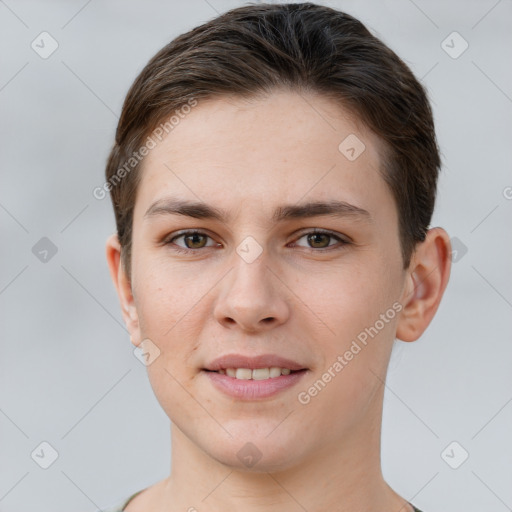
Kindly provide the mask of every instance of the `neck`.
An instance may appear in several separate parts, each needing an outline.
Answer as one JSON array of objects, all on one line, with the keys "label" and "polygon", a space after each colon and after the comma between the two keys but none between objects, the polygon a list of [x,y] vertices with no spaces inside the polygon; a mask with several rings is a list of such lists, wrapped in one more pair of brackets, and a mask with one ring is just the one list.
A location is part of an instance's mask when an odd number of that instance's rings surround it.
[{"label": "neck", "polygon": [[250,471],[231,467],[211,457],[201,449],[173,424],[171,428],[172,444],[172,471],[164,485],[158,510],[167,512],[177,510],[196,511],[243,510],[247,512],[279,512],[284,509],[313,512],[332,510],[340,512],[366,512],[372,510],[408,512],[412,510],[406,501],[395,493],[384,480],[381,471],[380,458],[381,410],[373,410],[372,417],[366,417],[364,425],[358,425],[331,444],[321,444],[298,464],[282,471]]}]

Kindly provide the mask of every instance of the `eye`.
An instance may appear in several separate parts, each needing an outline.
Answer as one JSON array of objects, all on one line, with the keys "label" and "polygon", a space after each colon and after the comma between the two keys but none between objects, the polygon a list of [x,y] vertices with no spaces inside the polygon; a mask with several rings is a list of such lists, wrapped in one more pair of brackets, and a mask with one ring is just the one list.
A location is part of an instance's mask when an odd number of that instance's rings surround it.
[{"label": "eye", "polygon": [[[201,249],[205,247],[211,247],[219,244],[213,243],[207,246],[206,243],[207,239],[211,239],[208,235],[200,231],[187,231],[168,239],[164,241],[165,245],[174,245],[173,250],[180,252],[192,252],[198,249]],[[184,243],[184,246],[175,243],[178,239],[183,239]]]},{"label": "eye", "polygon": [[[316,229],[311,231],[303,233],[293,245],[311,250],[314,252],[322,252],[329,250],[340,249],[351,243],[348,239],[328,231]],[[204,248],[220,246],[221,244],[214,242],[212,238],[204,232],[195,230],[180,233],[164,240],[164,245],[171,246],[172,250],[179,253],[192,253]],[[307,246],[296,243],[302,239],[306,239]],[[176,241],[181,239],[183,240],[183,245],[176,243]],[[208,245],[208,239],[212,242]],[[331,243],[334,240],[339,243]]]},{"label": "eye", "polygon": [[310,247],[308,247],[298,244],[299,246],[308,248],[309,249],[329,249],[333,248],[337,245],[328,243],[334,239],[339,242],[338,246],[342,246],[350,244],[350,241],[332,233],[327,231],[319,230],[314,230],[309,232],[305,233],[300,237],[296,240],[300,240],[306,237],[306,240]]}]

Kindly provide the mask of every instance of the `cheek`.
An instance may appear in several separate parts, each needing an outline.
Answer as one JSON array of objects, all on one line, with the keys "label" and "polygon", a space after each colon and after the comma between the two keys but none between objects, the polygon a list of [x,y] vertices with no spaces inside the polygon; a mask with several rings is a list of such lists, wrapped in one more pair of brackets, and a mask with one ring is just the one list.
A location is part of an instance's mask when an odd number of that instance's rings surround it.
[{"label": "cheek", "polygon": [[[400,295],[402,277],[395,261],[394,266],[388,265],[376,254],[367,254],[365,258],[361,258],[353,264],[342,266],[330,271],[328,276],[321,278],[317,275],[304,276],[301,286],[303,290],[307,290],[306,303],[325,323],[330,328],[331,338],[346,342],[355,337],[366,328],[371,326],[384,314],[391,308]],[[391,322],[386,322],[386,332],[390,326]]]},{"label": "cheek", "polygon": [[365,272],[356,273],[353,269],[345,275],[330,281],[331,292],[327,294],[318,293],[309,298],[316,303],[311,306],[334,333],[326,331],[317,337],[316,343],[323,351],[321,365],[315,373],[315,377],[303,391],[302,400],[310,402],[303,406],[311,417],[321,417],[322,428],[337,429],[341,424],[348,428],[358,423],[378,397],[386,371],[396,330],[397,311],[394,284],[391,279],[377,272],[370,272],[366,266]]},{"label": "cheek", "polygon": [[[211,288],[215,278],[209,273],[192,272],[184,266],[174,266],[166,262],[160,262],[154,260],[140,266],[137,278],[136,303],[142,334],[146,337],[154,337],[167,345],[168,340],[172,340],[176,331],[181,329],[189,322],[191,317],[196,317],[201,308],[201,302]],[[195,324],[199,324],[198,319]]]},{"label": "cheek", "polygon": [[140,265],[138,276],[136,303],[142,337],[151,339],[160,348],[165,367],[184,375],[191,370],[185,366],[203,338],[202,333],[212,320],[212,301],[216,283],[223,277],[224,269],[199,268],[196,261],[192,270],[192,264],[169,262],[168,258],[148,258],[146,262]]},{"label": "cheek", "polygon": [[[312,308],[329,327],[329,331],[324,330],[324,334],[317,337],[317,346],[322,347],[323,356],[317,379],[311,392],[318,393],[319,398],[312,398],[318,408],[336,404],[330,420],[334,426],[337,422],[344,421],[342,416],[348,414],[347,421],[355,421],[372,401],[381,385],[379,378],[384,379],[396,330],[399,305],[398,301],[402,276],[398,263],[386,264],[384,258],[377,253],[368,251],[358,262],[331,274],[325,293],[318,292],[307,295]],[[319,290],[313,286],[314,278],[306,285],[309,290]]]}]

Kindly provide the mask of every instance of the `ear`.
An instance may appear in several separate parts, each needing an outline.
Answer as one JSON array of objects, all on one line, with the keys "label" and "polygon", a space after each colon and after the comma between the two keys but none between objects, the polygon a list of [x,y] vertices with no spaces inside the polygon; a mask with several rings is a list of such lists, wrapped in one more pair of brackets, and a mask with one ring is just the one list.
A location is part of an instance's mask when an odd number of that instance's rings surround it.
[{"label": "ear", "polygon": [[396,336],[400,340],[408,342],[417,340],[429,325],[437,310],[448,282],[451,268],[451,245],[449,236],[443,228],[432,228],[427,232],[426,239],[418,244],[407,271],[406,283],[400,302],[404,305],[398,321]]},{"label": "ear", "polygon": [[141,339],[138,315],[132,291],[131,283],[126,274],[124,266],[121,257],[121,247],[117,235],[113,234],[107,239],[106,246],[106,256],[109,269],[112,280],[117,291],[121,306],[123,318],[130,334],[130,339],[135,346],[139,345]]}]

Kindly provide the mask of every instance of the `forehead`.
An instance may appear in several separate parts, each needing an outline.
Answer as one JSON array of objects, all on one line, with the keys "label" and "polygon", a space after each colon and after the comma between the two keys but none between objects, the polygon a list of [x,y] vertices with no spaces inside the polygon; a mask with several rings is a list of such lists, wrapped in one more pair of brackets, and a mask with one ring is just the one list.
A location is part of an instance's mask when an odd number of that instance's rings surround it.
[{"label": "forehead", "polygon": [[208,202],[221,202],[236,209],[255,201],[262,207],[266,203],[296,202],[305,197],[317,200],[337,198],[371,206],[392,201],[391,195],[381,175],[381,159],[382,145],[377,136],[368,130],[340,105],[323,96],[280,91],[263,97],[245,99],[237,97],[223,97],[200,100],[146,156],[143,163],[135,214],[143,214],[142,208],[160,197],[181,195],[188,198]]}]

